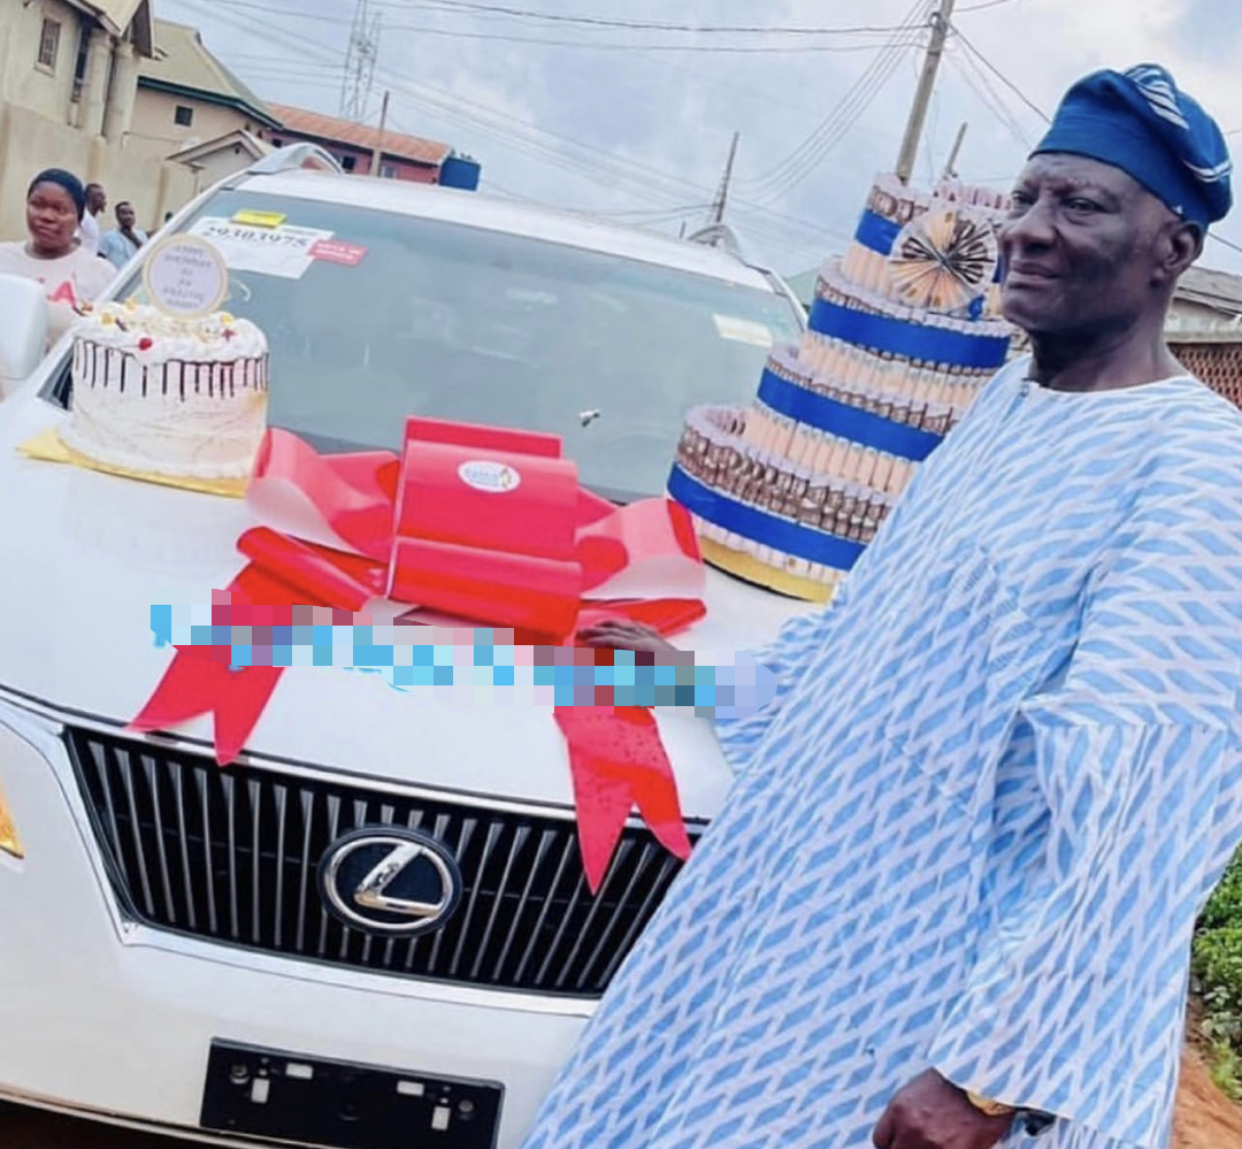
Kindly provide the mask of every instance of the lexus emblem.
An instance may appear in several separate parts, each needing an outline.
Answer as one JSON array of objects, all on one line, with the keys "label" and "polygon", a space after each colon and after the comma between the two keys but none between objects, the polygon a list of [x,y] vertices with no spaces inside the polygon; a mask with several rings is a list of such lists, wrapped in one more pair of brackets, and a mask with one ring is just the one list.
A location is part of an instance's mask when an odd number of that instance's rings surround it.
[{"label": "lexus emblem", "polygon": [[349,927],[391,937],[410,937],[439,928],[449,919],[460,901],[462,885],[460,873],[452,855],[434,838],[416,831],[389,826],[356,829],[331,843],[319,866],[320,895],[330,912]]}]

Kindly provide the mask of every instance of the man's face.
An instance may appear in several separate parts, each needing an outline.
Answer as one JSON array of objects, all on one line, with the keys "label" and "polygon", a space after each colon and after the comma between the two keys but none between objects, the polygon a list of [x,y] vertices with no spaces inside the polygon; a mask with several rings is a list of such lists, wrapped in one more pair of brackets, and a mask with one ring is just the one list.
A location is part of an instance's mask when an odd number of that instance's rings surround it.
[{"label": "man's face", "polygon": [[135,213],[133,207],[126,203],[123,203],[117,206],[116,212],[118,223],[123,230],[131,230],[135,221]]},{"label": "man's face", "polygon": [[1108,164],[1068,154],[1046,154],[1031,158],[1015,186],[1013,210],[1000,231],[1000,247],[1005,270],[1001,301],[1006,318],[1033,335],[1065,336],[1092,330],[1124,329],[1151,307],[1168,232],[1179,224],[1172,212],[1128,174]]},{"label": "man's face", "polygon": [[93,184],[87,188],[87,205],[93,214],[97,214],[104,210],[107,203],[107,199],[105,191],[101,185]]}]

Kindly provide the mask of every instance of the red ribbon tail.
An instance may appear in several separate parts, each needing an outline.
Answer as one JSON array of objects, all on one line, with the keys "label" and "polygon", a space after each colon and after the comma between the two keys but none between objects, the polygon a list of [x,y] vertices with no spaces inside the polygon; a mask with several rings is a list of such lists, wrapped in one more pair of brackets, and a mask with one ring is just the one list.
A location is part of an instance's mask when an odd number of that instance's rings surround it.
[{"label": "red ribbon tail", "polygon": [[658,841],[675,856],[684,861],[690,857],[692,846],[686,830],[674,773],[659,734],[655,718],[648,708],[626,707],[624,718],[641,731],[648,745],[641,766],[631,772],[633,797],[641,816]]},{"label": "red ribbon tail", "polygon": [[217,761],[223,767],[237,758],[258,721],[277,684],[283,667],[255,666],[232,671],[225,663],[211,658],[207,648],[180,648],[156,689],[142,710],[129,724],[127,729],[140,732],[170,729],[205,714],[212,714],[214,721],[214,738]]},{"label": "red ribbon tail", "polygon": [[588,888],[593,895],[598,893],[618,844],[633,806],[634,799],[629,782],[623,778],[608,779],[609,769],[593,756],[574,753],[571,747],[571,770],[574,787],[578,836]]},{"label": "red ribbon tail", "polygon": [[579,842],[589,888],[594,895],[599,891],[631,812],[636,805],[654,836],[679,859],[688,859],[692,848],[682,818],[675,779],[651,712],[643,707],[557,707],[555,716],[568,744],[578,819]]}]

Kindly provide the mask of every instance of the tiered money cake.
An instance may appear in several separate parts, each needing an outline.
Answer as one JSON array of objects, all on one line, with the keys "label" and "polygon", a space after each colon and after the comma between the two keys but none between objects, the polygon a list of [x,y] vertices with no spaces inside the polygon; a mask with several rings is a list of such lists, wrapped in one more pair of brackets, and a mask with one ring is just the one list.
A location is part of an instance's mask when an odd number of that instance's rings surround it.
[{"label": "tiered money cake", "polygon": [[918,465],[937,446],[1009,353],[1013,329],[999,317],[997,230],[1007,208],[1005,198],[987,190],[946,183],[928,196],[904,185],[894,176],[880,176],[871,192],[854,238],[843,258],[828,260],[820,271],[809,327],[800,345],[772,352],[751,408],[702,407],[689,413],[669,483],[670,494],[693,512],[707,561],[740,577],[798,597],[826,602],[873,536]]}]

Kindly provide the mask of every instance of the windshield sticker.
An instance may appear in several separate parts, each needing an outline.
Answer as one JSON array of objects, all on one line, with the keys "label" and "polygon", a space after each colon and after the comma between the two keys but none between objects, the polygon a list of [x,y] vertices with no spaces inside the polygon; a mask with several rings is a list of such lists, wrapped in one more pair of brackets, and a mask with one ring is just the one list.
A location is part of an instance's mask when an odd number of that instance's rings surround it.
[{"label": "windshield sticker", "polygon": [[279,278],[300,279],[314,262],[311,250],[317,243],[331,239],[334,232],[282,224],[275,227],[259,227],[214,217],[207,217],[197,221],[189,233],[209,240],[220,252],[231,271],[247,271]]},{"label": "windshield sticker", "polygon": [[750,344],[766,348],[772,347],[774,339],[770,328],[764,324],[740,318],[714,314],[713,318],[718,332],[722,339]]},{"label": "windshield sticker", "polygon": [[240,210],[233,215],[231,222],[240,224],[266,228],[272,228],[279,227],[288,217],[282,213],[254,210]]},{"label": "windshield sticker", "polygon": [[312,259],[333,263],[345,266],[356,266],[360,263],[367,252],[367,247],[334,240],[322,240],[315,243],[311,248],[309,253]]}]

